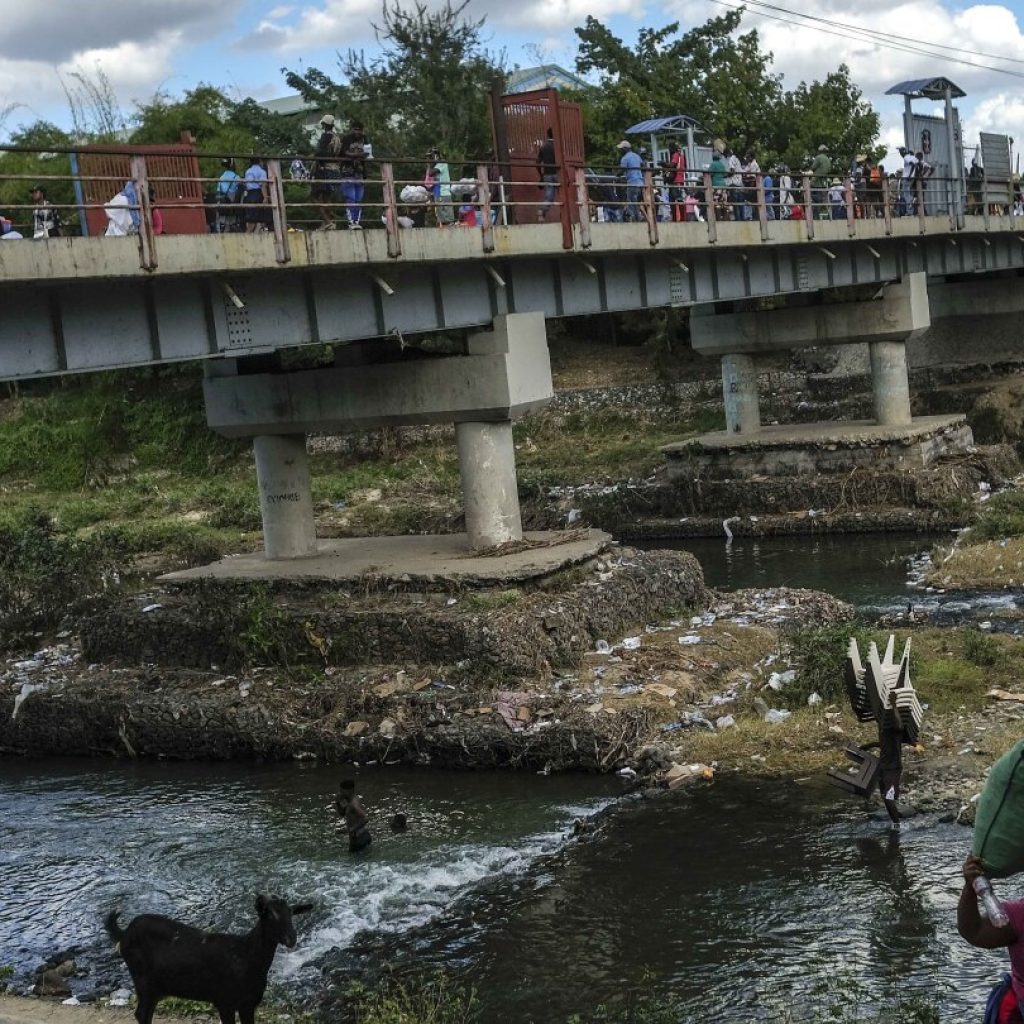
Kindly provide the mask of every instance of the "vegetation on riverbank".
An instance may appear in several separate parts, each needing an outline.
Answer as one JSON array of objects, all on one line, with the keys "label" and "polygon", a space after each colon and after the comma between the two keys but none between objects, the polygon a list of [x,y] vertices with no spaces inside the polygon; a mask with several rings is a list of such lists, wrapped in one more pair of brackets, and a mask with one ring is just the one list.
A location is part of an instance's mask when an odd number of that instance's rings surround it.
[{"label": "vegetation on riverbank", "polygon": [[928,580],[932,585],[949,589],[1001,589],[1005,587],[1024,587],[1024,491],[1008,490],[994,495],[979,507],[976,521],[958,539],[955,545],[940,546],[932,553],[935,566]]}]

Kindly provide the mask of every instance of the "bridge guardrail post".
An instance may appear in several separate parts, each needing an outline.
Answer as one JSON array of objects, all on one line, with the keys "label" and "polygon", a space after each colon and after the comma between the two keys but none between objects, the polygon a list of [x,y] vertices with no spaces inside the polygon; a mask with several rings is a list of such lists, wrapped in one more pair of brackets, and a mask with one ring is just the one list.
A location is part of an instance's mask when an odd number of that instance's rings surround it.
[{"label": "bridge guardrail post", "polygon": [[811,179],[809,175],[804,174],[802,177],[802,189],[804,202],[806,213],[805,218],[806,228],[806,232],[808,240],[813,240],[815,235],[814,224],[815,217]]},{"label": "bridge guardrail post", "polygon": [[924,234],[926,231],[926,213],[922,178],[915,178],[915,197],[918,211],[919,227],[919,233]]},{"label": "bridge guardrail post", "polygon": [[886,235],[891,235],[892,231],[892,207],[890,199],[889,184],[889,179],[884,174],[881,178],[881,189],[883,213],[883,217]]},{"label": "bridge guardrail post", "polygon": [[268,188],[274,238],[275,259],[279,263],[286,263],[290,261],[290,245],[287,234],[287,222],[280,159],[269,159],[267,163],[267,170]]},{"label": "bridge guardrail post", "polygon": [[152,215],[148,192],[149,186],[145,156],[134,154],[131,158],[131,176],[135,184],[139,207],[131,212],[137,213],[139,217],[138,235],[139,239],[140,265],[143,270],[154,270],[157,265],[155,238],[153,232]]},{"label": "bridge guardrail post", "polygon": [[760,236],[762,241],[768,241],[769,237],[766,199],[763,175],[759,173],[756,177],[756,198],[760,231]]},{"label": "bridge guardrail post", "polygon": [[853,184],[850,178],[846,177],[843,184],[848,231],[848,235],[852,237],[856,234],[854,194]]},{"label": "bridge guardrail post", "polygon": [[591,207],[585,169],[581,167],[576,169],[575,174],[576,198],[578,213],[580,243],[583,249],[591,248]]},{"label": "bridge guardrail post", "polygon": [[393,258],[401,256],[402,250],[395,187],[394,171],[393,164],[389,162],[382,162],[380,166],[384,207],[385,226],[387,237],[387,250],[388,256]]},{"label": "bridge guardrail post", "polygon": [[659,240],[657,222],[657,205],[653,182],[653,173],[649,170],[644,170],[643,199],[645,215],[647,220],[649,235],[649,241],[652,246],[656,246]]},{"label": "bridge guardrail post", "polygon": [[703,174],[703,182],[706,216],[708,228],[708,241],[712,244],[717,241],[717,222],[714,192],[710,173],[705,171]]}]

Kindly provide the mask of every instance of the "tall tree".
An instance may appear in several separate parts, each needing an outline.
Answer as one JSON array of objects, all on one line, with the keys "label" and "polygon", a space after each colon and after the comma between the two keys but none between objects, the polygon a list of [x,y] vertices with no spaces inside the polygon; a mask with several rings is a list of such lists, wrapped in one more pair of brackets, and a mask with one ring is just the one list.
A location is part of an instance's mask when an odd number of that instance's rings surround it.
[{"label": "tall tree", "polygon": [[576,31],[579,41],[576,68],[583,74],[598,74],[599,87],[578,96],[584,107],[588,145],[594,156],[613,158],[615,145],[625,128],[637,121],[656,116],[688,114],[704,124],[714,136],[723,139],[739,152],[754,147],[762,164],[783,157],[796,170],[824,143],[840,165],[859,152],[873,152],[879,131],[879,119],[850,77],[844,64],[822,82],[802,83],[790,93],[783,90],[781,77],[772,70],[772,54],[761,49],[757,30],[740,33],[743,11],[735,9],[679,35],[679,23],[640,30],[635,47],[628,46],[599,21],[591,17]]},{"label": "tall tree", "polygon": [[482,33],[485,19],[473,20],[464,16],[470,0],[454,4],[449,0],[435,12],[420,0],[407,10],[398,0],[384,0],[381,23],[373,27],[384,52],[370,60],[363,52],[350,50],[338,59],[343,81],[336,81],[315,67],[301,74],[283,68],[288,83],[309,102],[343,117],[362,120],[377,154],[419,157],[429,147],[437,146],[451,160],[480,156],[490,148],[490,131],[486,111],[486,95],[495,76],[503,74],[505,55],[486,50]]}]

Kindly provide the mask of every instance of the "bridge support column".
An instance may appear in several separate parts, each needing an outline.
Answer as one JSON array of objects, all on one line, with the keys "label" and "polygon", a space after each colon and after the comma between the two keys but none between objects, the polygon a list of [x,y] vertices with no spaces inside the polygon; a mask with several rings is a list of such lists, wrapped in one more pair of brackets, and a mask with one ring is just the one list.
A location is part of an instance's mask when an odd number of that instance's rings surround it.
[{"label": "bridge support column", "polygon": [[309,468],[304,434],[256,435],[253,441],[264,536],[265,558],[272,560],[297,558],[316,555],[317,547]]},{"label": "bridge support column", "polygon": [[517,486],[514,446],[511,420],[495,422],[459,422],[455,425],[464,507],[465,524],[470,546],[475,551],[522,539],[522,528]]},{"label": "bridge support column", "polygon": [[882,426],[908,426],[912,423],[906,350],[906,343],[902,341],[872,341],[869,345],[874,407],[876,423]]},{"label": "bridge support column", "polygon": [[723,384],[724,402],[727,431],[731,434],[753,435],[760,431],[759,395],[756,366],[753,356],[741,354],[728,354],[721,357]]}]

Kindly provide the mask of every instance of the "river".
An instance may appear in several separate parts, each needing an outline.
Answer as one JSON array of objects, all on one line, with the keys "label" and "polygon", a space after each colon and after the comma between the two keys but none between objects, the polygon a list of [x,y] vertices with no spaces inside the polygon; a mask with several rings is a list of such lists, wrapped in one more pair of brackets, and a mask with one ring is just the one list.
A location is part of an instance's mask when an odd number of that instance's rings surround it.
[{"label": "river", "polygon": [[[959,868],[970,834],[956,825],[915,818],[899,836],[816,778],[761,785],[730,779],[654,801],[625,802],[593,838],[569,839],[573,818],[608,807],[624,790],[619,778],[415,771],[365,766],[355,769],[358,786],[374,822],[375,842],[366,856],[347,855],[330,804],[343,770],[304,763],[273,765],[0,760],[0,965],[14,965],[20,990],[45,958],[70,949],[84,974],[71,980],[77,992],[108,992],[127,978],[100,926],[108,908],[173,914],[201,926],[243,930],[251,925],[253,893],[263,891],[317,903],[299,925],[299,946],[279,954],[272,973],[273,992],[302,997],[325,988],[325,972],[336,992],[380,957],[400,966],[454,968],[479,991],[486,1021],[564,1023],[572,1013],[591,1014],[600,1003],[618,1005],[638,985],[676,1000],[681,1024],[811,1020],[823,986],[838,988],[824,1003],[853,999],[863,1007],[893,991],[929,994],[940,1002],[943,1022],[979,1019],[984,996],[1006,956],[969,949],[954,933]],[[713,586],[825,586],[865,608],[903,607],[908,595],[906,558],[922,546],[919,538],[858,538],[684,543],[699,556]],[[410,816],[409,832],[393,836],[384,823],[398,810]]]}]

